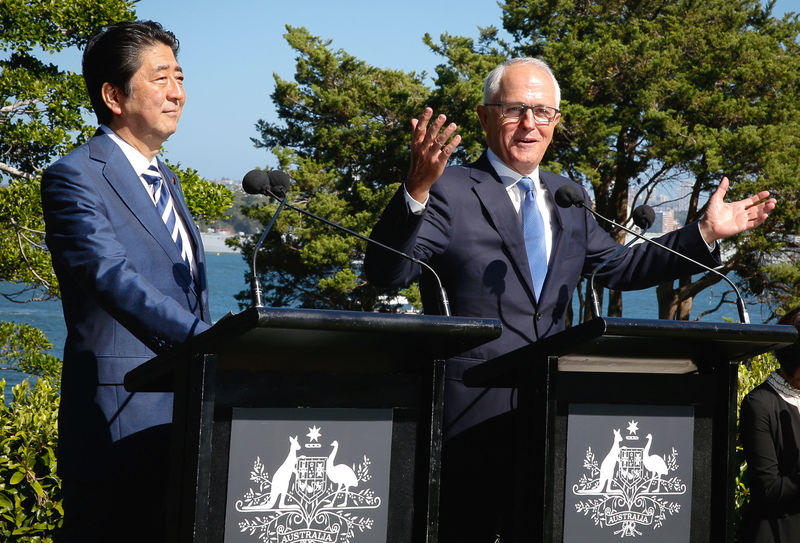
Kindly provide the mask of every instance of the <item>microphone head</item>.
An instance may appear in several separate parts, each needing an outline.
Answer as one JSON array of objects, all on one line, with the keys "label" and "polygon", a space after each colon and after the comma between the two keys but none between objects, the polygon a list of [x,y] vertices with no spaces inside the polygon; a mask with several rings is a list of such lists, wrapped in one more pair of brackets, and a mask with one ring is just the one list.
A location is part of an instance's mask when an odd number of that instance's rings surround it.
[{"label": "microphone head", "polygon": [[635,208],[632,214],[634,224],[643,230],[649,229],[653,224],[655,220],[655,214],[653,209],[648,205],[644,204]]},{"label": "microphone head", "polygon": [[270,187],[270,181],[268,175],[264,170],[254,169],[247,173],[243,178],[242,185],[244,191],[249,194],[266,194]]},{"label": "microphone head", "polygon": [[567,208],[574,205],[583,206],[585,202],[584,202],[580,188],[575,183],[569,183],[560,187],[555,194],[555,200],[558,205],[563,208]]},{"label": "microphone head", "polygon": [[283,198],[291,186],[291,179],[285,172],[278,170],[269,171],[268,178],[269,176],[269,189],[277,198]]}]

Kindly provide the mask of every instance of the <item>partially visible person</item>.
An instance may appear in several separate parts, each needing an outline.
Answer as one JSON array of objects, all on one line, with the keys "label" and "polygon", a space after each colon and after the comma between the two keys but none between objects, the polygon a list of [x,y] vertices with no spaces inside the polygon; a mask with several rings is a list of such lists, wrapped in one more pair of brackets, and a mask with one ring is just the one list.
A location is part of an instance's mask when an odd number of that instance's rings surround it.
[{"label": "partially visible person", "polygon": [[203,245],[185,202],[177,176],[157,156],[164,141],[175,132],[185,101],[182,70],[177,61],[178,39],[157,23],[148,21],[113,24],[90,40],[83,54],[83,77],[100,126],[93,138],[50,166],[42,179],[42,203],[46,225],[46,240],[60,285],[67,337],[65,344],[59,422],[58,472],[62,480],[64,519],[63,542],[161,542],[166,524],[165,493],[168,477],[172,393],[128,393],[122,385],[125,374],[167,348],[209,328],[209,317]]},{"label": "partially visible person", "polygon": [[[748,509],[744,516],[743,541],[749,543],[784,543],[800,541],[800,341],[775,353],[780,366],[764,382],[747,394],[742,403],[740,418],[740,433],[747,464],[751,495]],[[778,324],[794,325],[800,332],[800,306],[789,312],[780,320]]]}]

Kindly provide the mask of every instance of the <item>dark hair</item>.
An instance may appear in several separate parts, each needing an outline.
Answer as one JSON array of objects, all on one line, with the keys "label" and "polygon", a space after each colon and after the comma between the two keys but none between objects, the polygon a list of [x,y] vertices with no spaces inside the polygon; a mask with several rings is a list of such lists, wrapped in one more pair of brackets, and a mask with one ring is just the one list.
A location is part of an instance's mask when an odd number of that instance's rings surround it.
[{"label": "dark hair", "polygon": [[[775,354],[781,367],[787,375],[792,375],[800,365],[800,339],[792,345],[776,350]],[[792,325],[800,331],[800,306],[786,313],[778,322],[778,324],[788,325]]]},{"label": "dark hair", "polygon": [[131,93],[130,81],[142,63],[142,53],[145,49],[162,43],[170,47],[177,58],[180,43],[174,34],[164,29],[159,23],[152,21],[120,22],[108,27],[90,39],[83,54],[82,69],[90,100],[99,124],[110,124],[113,114],[104,103],[101,92],[103,84],[107,82],[120,89],[125,97]]}]

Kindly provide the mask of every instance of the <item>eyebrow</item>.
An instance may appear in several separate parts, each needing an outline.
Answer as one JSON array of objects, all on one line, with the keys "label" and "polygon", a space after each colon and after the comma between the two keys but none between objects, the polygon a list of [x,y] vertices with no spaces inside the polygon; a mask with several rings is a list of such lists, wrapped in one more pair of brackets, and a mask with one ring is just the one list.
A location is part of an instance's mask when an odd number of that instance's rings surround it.
[{"label": "eyebrow", "polygon": [[[163,64],[155,66],[154,71],[157,72],[166,71],[170,69],[170,65],[166,64]],[[183,73],[183,69],[180,65],[176,65],[174,72],[175,71]]]}]

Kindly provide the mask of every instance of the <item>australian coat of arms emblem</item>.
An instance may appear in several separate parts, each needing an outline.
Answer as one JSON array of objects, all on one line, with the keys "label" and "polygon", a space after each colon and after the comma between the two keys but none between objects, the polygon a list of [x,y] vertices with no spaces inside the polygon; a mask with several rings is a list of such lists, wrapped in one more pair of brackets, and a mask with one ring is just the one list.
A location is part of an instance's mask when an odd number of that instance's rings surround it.
[{"label": "australian coat of arms emblem", "polygon": [[638,423],[632,419],[628,424],[625,438],[619,429],[611,429],[607,452],[599,458],[589,446],[583,459],[583,471],[577,483],[572,486],[572,493],[579,498],[575,505],[576,511],[591,519],[597,527],[610,528],[619,538],[641,536],[644,530],[656,530],[663,526],[668,517],[680,514],[681,506],[676,497],[686,493],[687,487],[675,473],[678,469],[678,452],[674,447],[664,448],[663,444],[659,445],[653,435],[648,433],[644,438],[644,445],[638,434]]},{"label": "australian coat of arms emblem", "polygon": [[238,524],[239,531],[256,537],[258,541],[274,543],[313,542],[350,542],[358,533],[373,529],[374,522],[369,512],[380,507],[383,500],[370,488],[370,458],[347,451],[347,457],[359,460],[346,462],[341,460],[346,445],[334,439],[323,440],[321,430],[317,425],[308,428],[307,440],[302,443],[298,436],[287,436],[285,444],[286,456],[278,466],[267,465],[257,456],[253,461],[249,476],[250,487],[235,503],[236,512],[245,514]]}]

